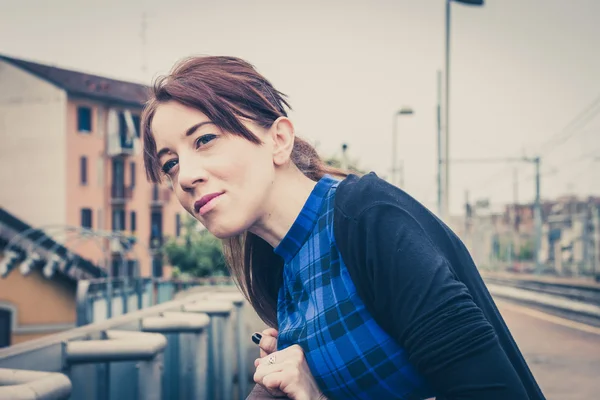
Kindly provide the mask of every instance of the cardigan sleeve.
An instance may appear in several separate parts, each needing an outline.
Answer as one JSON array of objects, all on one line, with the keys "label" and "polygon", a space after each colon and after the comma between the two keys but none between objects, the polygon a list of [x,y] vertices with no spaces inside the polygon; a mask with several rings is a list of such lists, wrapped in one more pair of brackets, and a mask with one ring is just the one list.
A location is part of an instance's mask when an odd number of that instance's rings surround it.
[{"label": "cardigan sleeve", "polygon": [[411,362],[441,397],[448,400],[471,399],[528,399],[524,386],[501,346],[493,328],[473,300],[466,286],[456,278],[448,260],[412,215],[392,202],[376,202],[354,216],[344,215],[338,246],[349,269],[354,271],[353,280],[360,279],[357,286],[368,287],[362,293],[369,308],[380,325],[405,348]]}]

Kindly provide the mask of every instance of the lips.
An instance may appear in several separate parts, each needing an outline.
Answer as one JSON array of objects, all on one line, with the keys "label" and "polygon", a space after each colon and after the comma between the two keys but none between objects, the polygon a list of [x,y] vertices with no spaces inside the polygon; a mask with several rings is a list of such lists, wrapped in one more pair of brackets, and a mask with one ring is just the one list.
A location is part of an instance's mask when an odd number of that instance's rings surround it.
[{"label": "lips", "polygon": [[212,200],[218,197],[224,193],[222,192],[218,192],[220,193],[212,193],[204,196],[200,199],[194,203],[194,209],[196,213],[199,213],[201,208],[207,204]]}]

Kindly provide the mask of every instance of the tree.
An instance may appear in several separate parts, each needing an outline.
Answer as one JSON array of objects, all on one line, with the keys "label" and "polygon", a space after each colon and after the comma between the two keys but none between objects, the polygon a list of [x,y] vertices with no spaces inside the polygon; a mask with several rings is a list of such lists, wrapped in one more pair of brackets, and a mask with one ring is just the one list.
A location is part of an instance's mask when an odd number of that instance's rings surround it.
[{"label": "tree", "polygon": [[198,277],[203,277],[223,275],[229,275],[228,269],[223,254],[220,240],[206,230],[198,230],[199,223],[190,216],[186,216],[182,223],[182,235],[179,237],[172,237],[168,239],[164,247],[164,252],[170,264],[174,266],[180,273]]}]

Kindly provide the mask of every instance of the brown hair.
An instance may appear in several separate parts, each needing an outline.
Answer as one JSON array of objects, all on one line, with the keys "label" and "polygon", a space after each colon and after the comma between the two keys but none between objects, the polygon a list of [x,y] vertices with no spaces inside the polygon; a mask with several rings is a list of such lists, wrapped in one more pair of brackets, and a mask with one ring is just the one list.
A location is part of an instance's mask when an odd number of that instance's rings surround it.
[{"label": "brown hair", "polygon": [[[262,141],[241,123],[240,118],[248,119],[268,129],[278,117],[287,116],[286,108],[291,109],[283,94],[274,88],[251,64],[235,57],[206,57],[189,58],[178,63],[169,75],[158,78],[152,89],[151,96],[142,114],[142,123],[145,171],[149,180],[155,183],[161,182],[161,174],[156,145],[151,129],[152,119],[159,105],[169,101],[174,101],[201,111],[216,125],[226,132],[239,135],[258,145]],[[249,232],[223,240],[223,250],[234,280],[264,322],[273,327],[277,327],[277,298],[282,279],[283,261],[265,240]],[[324,163],[312,145],[296,136],[291,156],[291,160],[302,173],[316,182],[326,174],[343,177],[348,173]]]}]

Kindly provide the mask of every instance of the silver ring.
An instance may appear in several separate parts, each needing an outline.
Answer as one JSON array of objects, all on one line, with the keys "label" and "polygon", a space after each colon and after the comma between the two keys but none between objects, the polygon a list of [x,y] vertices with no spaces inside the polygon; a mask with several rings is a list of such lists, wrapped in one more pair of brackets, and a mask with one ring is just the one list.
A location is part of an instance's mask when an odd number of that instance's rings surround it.
[{"label": "silver ring", "polygon": [[275,355],[270,355],[268,359],[268,363],[272,365],[273,364],[275,364],[276,360]]}]

